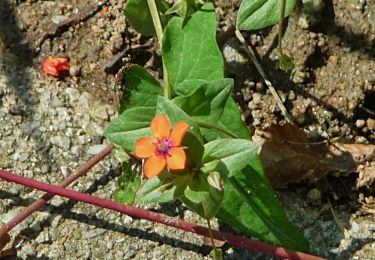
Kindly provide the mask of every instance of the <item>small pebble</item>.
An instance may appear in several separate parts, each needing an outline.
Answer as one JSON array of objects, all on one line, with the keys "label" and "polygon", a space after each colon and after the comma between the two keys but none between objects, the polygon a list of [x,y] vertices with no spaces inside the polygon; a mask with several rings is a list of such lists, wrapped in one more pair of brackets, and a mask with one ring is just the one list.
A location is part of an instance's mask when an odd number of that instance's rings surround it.
[{"label": "small pebble", "polygon": [[67,19],[68,19],[68,17],[64,15],[56,15],[52,17],[52,22],[56,24],[58,24]]},{"label": "small pebble", "polygon": [[312,200],[315,201],[321,200],[321,191],[316,188],[311,189],[308,193],[307,196],[307,197]]},{"label": "small pebble", "polygon": [[72,76],[78,76],[80,73],[81,68],[77,65],[72,65],[71,67],[70,65],[69,74]]},{"label": "small pebble", "polygon": [[253,93],[252,98],[252,102],[253,100],[254,104],[260,104],[262,101],[262,97],[260,96],[263,96],[259,93]]},{"label": "small pebble", "polygon": [[86,232],[82,235],[82,239],[90,239],[98,236],[103,234],[108,231],[106,229],[102,229],[98,228],[97,229],[91,230],[87,232]]},{"label": "small pebble", "polygon": [[368,130],[373,131],[375,127],[375,120],[371,118],[367,119],[366,123]]},{"label": "small pebble", "polygon": [[88,148],[87,153],[91,155],[95,155],[97,154],[104,149],[107,145],[103,145],[105,144],[101,145],[96,145],[89,147],[89,150]]},{"label": "small pebble", "polygon": [[28,244],[26,244],[26,245],[22,247],[22,251],[28,256],[34,256],[35,254],[35,249],[32,245]]},{"label": "small pebble", "polygon": [[363,144],[368,143],[368,141],[365,137],[361,136],[356,136],[355,138],[355,142],[358,143],[362,143]]},{"label": "small pebble", "polygon": [[365,120],[361,119],[358,119],[356,122],[356,127],[358,128],[362,128],[365,124]]}]

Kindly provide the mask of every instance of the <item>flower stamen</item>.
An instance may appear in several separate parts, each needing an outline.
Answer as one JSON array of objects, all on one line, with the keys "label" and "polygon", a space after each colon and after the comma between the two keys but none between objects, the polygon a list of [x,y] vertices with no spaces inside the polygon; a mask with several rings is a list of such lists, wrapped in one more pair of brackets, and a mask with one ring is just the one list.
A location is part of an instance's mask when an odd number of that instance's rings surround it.
[{"label": "flower stamen", "polygon": [[170,150],[173,146],[172,141],[168,138],[163,138],[165,139],[158,140],[156,144],[156,149],[158,153],[163,155],[165,156],[169,155],[170,157]]}]

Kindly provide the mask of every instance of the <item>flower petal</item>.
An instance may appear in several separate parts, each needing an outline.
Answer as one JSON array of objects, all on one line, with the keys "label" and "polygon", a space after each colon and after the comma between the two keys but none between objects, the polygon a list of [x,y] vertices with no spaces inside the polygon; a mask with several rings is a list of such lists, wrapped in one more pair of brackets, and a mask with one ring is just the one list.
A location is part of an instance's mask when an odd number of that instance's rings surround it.
[{"label": "flower petal", "polygon": [[171,155],[166,157],[167,163],[167,167],[171,170],[182,170],[185,168],[186,160],[186,155],[184,149],[181,147],[173,147],[172,149],[171,147],[170,153]]},{"label": "flower petal", "polygon": [[57,70],[61,71],[62,70],[69,70],[69,63],[67,58],[55,58],[58,64],[56,66]]},{"label": "flower petal", "polygon": [[183,121],[177,123],[173,128],[170,135],[170,139],[172,140],[173,146],[179,146],[184,136],[189,129],[189,124]]},{"label": "flower petal", "polygon": [[169,137],[170,131],[170,125],[168,120],[166,116],[164,115],[158,115],[154,117],[154,118],[151,122],[151,128],[152,132],[155,137],[160,139]]},{"label": "flower petal", "polygon": [[47,74],[50,75],[57,77],[59,76],[59,73],[60,71],[69,70],[69,66],[68,59],[66,58],[59,58],[47,57],[43,62],[42,67],[42,71]]},{"label": "flower petal", "polygon": [[57,66],[56,67],[58,71],[68,71],[69,69],[69,65],[65,65],[61,64]]},{"label": "flower petal", "polygon": [[146,160],[143,170],[144,170],[144,173],[147,178],[151,178],[160,174],[165,167],[166,163],[166,159],[161,155],[155,155]]},{"label": "flower petal", "polygon": [[42,71],[48,75],[57,76],[55,77],[59,76],[59,73],[55,67],[46,65],[43,65],[42,67]]},{"label": "flower petal", "polygon": [[66,58],[52,58],[60,65],[68,65],[68,59]]},{"label": "flower petal", "polygon": [[154,139],[149,137],[141,137],[136,141],[135,148],[135,156],[137,156],[139,158],[147,158],[152,156],[156,151],[155,145],[153,143]]}]

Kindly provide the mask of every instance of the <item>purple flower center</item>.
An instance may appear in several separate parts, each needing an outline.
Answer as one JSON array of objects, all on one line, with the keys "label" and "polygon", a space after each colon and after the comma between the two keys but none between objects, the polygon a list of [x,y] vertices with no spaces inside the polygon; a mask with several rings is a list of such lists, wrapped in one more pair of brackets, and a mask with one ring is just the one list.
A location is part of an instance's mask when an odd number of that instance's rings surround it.
[{"label": "purple flower center", "polygon": [[164,155],[164,156],[169,155],[169,152],[170,150],[173,146],[172,141],[168,138],[163,138],[165,139],[158,140],[158,142],[156,144],[156,149],[158,153]]}]

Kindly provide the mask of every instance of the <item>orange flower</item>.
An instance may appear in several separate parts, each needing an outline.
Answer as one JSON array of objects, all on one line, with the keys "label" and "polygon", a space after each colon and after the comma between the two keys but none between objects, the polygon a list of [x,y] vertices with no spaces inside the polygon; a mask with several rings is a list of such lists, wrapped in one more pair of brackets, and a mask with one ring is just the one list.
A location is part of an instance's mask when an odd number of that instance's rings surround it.
[{"label": "orange flower", "polygon": [[55,77],[59,77],[60,75],[60,71],[68,71],[69,69],[68,59],[66,58],[59,58],[47,57],[43,62],[42,67],[42,71],[47,74]]},{"label": "orange flower", "polygon": [[185,134],[188,130],[189,126],[186,122],[182,121],[176,124],[170,132],[170,125],[168,119],[163,115],[157,115],[151,122],[151,130],[154,137],[142,137],[137,140],[135,148],[135,154],[138,158],[147,159],[144,165],[144,173],[148,179],[160,174],[166,166],[170,170],[182,170],[185,168],[186,158],[184,148],[179,146]]}]

